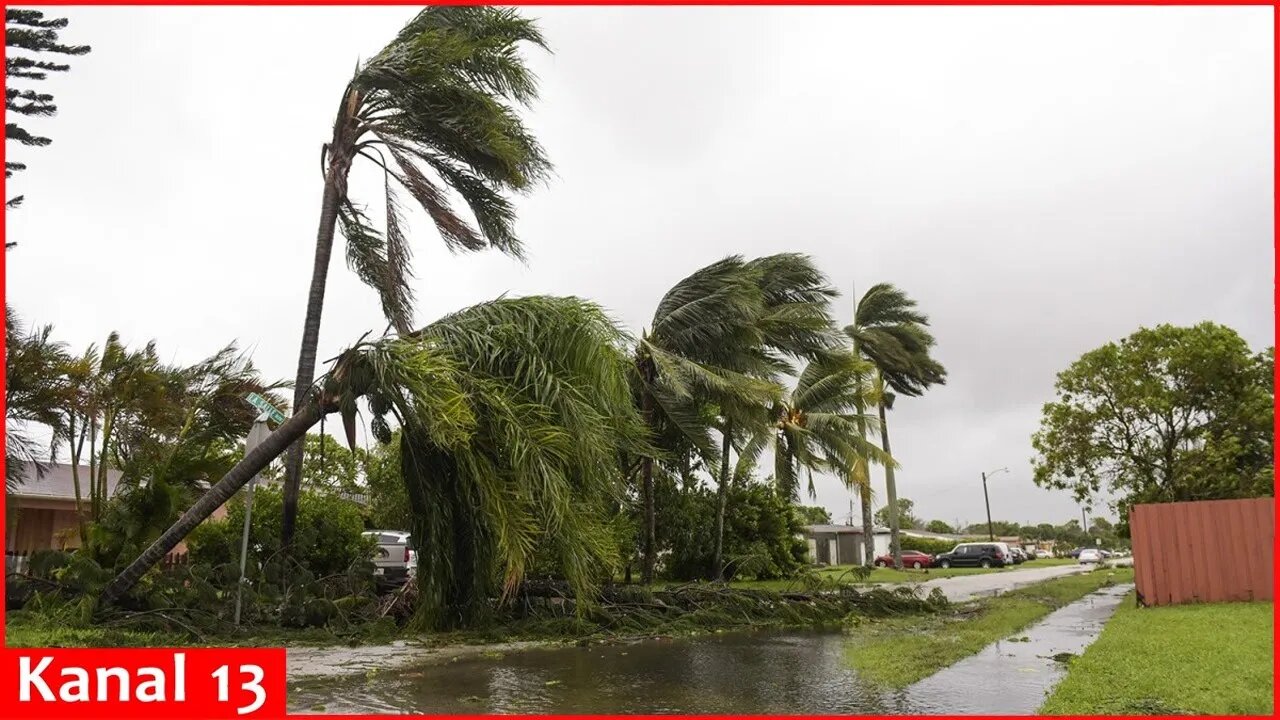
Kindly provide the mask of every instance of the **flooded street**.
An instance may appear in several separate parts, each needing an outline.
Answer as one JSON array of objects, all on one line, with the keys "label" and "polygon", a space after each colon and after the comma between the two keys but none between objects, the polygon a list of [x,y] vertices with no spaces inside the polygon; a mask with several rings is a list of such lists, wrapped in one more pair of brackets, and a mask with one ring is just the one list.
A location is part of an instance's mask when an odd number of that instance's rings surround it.
[{"label": "flooded street", "polygon": [[344,677],[303,677],[289,684],[292,710],[335,713],[618,713],[767,714],[1034,713],[1062,671],[1052,655],[1066,652],[1078,654],[1095,638],[1130,586],[1105,589],[1057,611],[1023,632],[1028,641],[1001,641],[902,692],[887,692],[863,680],[845,663],[846,641],[842,634],[832,631],[729,634],[678,640],[648,640],[625,645],[520,649],[463,654],[400,665],[364,661],[378,670]]},{"label": "flooded street", "polygon": [[371,678],[305,680],[290,689],[290,705],[299,712],[322,704],[325,712],[520,713],[775,713],[841,714],[902,712],[875,688],[861,681],[844,663],[845,641],[839,632],[792,632],[775,634],[740,634],[665,641],[654,640],[625,645],[537,649],[506,654],[463,658],[449,662],[379,672]]}]

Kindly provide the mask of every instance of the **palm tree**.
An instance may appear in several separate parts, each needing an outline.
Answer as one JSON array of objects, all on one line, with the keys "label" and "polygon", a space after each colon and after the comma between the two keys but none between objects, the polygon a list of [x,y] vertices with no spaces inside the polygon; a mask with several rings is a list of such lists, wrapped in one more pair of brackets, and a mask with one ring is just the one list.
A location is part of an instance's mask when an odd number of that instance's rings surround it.
[{"label": "palm tree", "polygon": [[813,472],[832,472],[851,488],[867,484],[865,469],[870,463],[892,467],[895,463],[888,453],[865,439],[866,431],[878,429],[877,419],[859,410],[880,401],[874,390],[863,380],[872,370],[867,362],[848,353],[837,353],[810,362],[801,373],[790,393],[771,409],[769,425],[751,439],[743,451],[735,475],[746,478],[762,451],[772,450],[774,461],[774,483],[779,494],[791,501],[799,501],[802,475],[807,475],[809,497],[816,496]]},{"label": "palm tree", "polygon": [[716,579],[724,579],[723,538],[730,486],[734,480],[729,452],[768,423],[768,408],[780,397],[782,375],[795,373],[790,361],[795,358],[817,358],[831,350],[836,343],[829,311],[830,300],[838,294],[808,256],[795,253],[783,253],[758,258],[747,263],[743,270],[752,276],[759,289],[761,302],[755,325],[759,335],[759,346],[743,346],[741,356],[730,360],[739,363],[729,368],[747,376],[769,382],[774,387],[768,403],[757,397],[727,396],[716,398],[721,410],[721,447],[720,470],[717,480],[717,512],[713,572]]},{"label": "palm tree", "polygon": [[[946,369],[929,355],[936,341],[928,331],[928,317],[916,309],[916,302],[892,284],[882,283],[873,286],[858,300],[854,313],[854,322],[846,327],[845,331],[852,341],[854,352],[870,361],[875,367],[877,375],[875,381],[882,386],[877,405],[880,421],[882,446],[885,453],[890,455],[890,445],[885,411],[892,407],[895,392],[907,396],[919,396],[931,386],[945,384]],[[886,465],[886,485],[890,524],[891,550],[896,567],[901,567],[901,554],[897,510],[897,493],[893,465]],[[865,537],[873,537],[869,490],[863,493],[863,521]],[[867,542],[866,563],[872,564],[875,553]]]},{"label": "palm tree", "polygon": [[371,430],[380,442],[391,442],[394,425],[399,427],[400,461],[413,513],[412,532],[419,540],[419,622],[442,627],[467,618],[496,591],[509,598],[537,552],[550,552],[582,603],[589,603],[597,583],[611,575],[617,555],[602,506],[617,495],[616,452],[652,453],[632,402],[622,354],[623,333],[597,306],[574,298],[535,297],[488,302],[445,317],[414,333],[360,342],[342,354],[293,415],[234,467],[104,589],[101,597],[109,602],[119,598],[185,536],[326,414],[339,413],[351,439],[358,401],[368,401]]},{"label": "palm tree", "polygon": [[[681,434],[706,462],[716,455],[711,437],[707,405],[710,398],[740,397],[757,401],[772,397],[773,386],[726,368],[752,364],[747,356],[760,346],[761,336],[758,324],[762,302],[759,284],[753,274],[744,271],[746,264],[740,256],[731,256],[700,269],[677,283],[661,299],[648,329],[643,332],[634,349],[632,379],[644,423],[654,440]],[[640,487],[644,512],[644,532],[642,546],[642,582],[653,582],[656,557],[656,515],[653,466],[657,451],[639,457]]]},{"label": "palm tree", "polygon": [[[385,316],[399,333],[407,333],[412,324],[411,255],[400,216],[399,188],[430,216],[445,244],[454,251],[473,251],[491,247],[520,258],[521,245],[514,230],[515,210],[504,191],[525,191],[547,176],[551,165],[514,110],[536,99],[536,81],[518,52],[522,42],[547,47],[536,25],[513,9],[451,6],[425,8],[379,53],[359,67],[340,98],[330,141],[323,148],[324,185],[314,263],[296,377],[294,407],[300,407],[312,390],[327,275],[336,230],[340,226],[346,241],[347,263],[360,279],[378,292]],[[348,175],[358,156],[380,167],[384,175],[385,228],[379,231],[348,193]],[[303,443],[293,445],[287,459],[282,535],[286,548],[292,536],[303,457]],[[464,200],[476,222],[469,222],[455,210],[447,196],[449,188]]]},{"label": "palm tree", "polygon": [[31,464],[38,475],[44,472],[44,465],[38,461],[39,451],[26,426],[30,423],[44,425],[52,430],[56,438],[66,422],[62,410],[74,389],[68,381],[66,370],[71,360],[63,344],[52,340],[52,326],[45,326],[28,333],[15,311],[6,304],[6,385],[5,389],[6,431],[5,477],[7,491],[12,492],[26,479],[23,470],[24,462]]}]

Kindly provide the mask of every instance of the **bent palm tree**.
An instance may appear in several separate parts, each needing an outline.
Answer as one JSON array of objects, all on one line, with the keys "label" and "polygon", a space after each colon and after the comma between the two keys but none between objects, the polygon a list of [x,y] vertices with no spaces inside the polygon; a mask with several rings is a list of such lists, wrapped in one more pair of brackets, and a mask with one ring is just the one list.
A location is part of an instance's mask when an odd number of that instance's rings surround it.
[{"label": "bent palm tree", "polygon": [[[933,385],[945,384],[946,372],[944,367],[929,355],[936,341],[927,329],[928,317],[916,309],[917,303],[902,291],[891,284],[881,283],[870,288],[856,304],[853,323],[844,329],[853,342],[854,352],[871,361],[878,375],[876,382],[902,395],[918,396]],[[891,550],[896,568],[901,566],[901,556],[896,484],[893,466],[886,466],[887,506],[889,510]],[[885,454],[891,453],[885,409],[892,407],[894,395],[886,390],[879,393],[878,411],[881,423],[881,437]],[[864,533],[872,532],[869,495],[864,495],[863,506]],[[867,549],[867,565],[873,562],[873,552]]]},{"label": "bent palm tree", "polygon": [[[675,285],[660,301],[651,325],[636,345],[634,374],[644,420],[654,438],[681,434],[709,466],[718,465],[718,537],[722,537],[724,503],[731,476],[727,465],[735,436],[751,432],[751,418],[759,415],[781,392],[775,378],[791,369],[787,358],[813,355],[833,346],[828,303],[835,293],[808,257],[790,252],[746,261],[734,255],[702,268]],[[648,583],[653,577],[656,548],[656,512],[654,506],[653,455],[641,458],[641,483],[645,520],[642,577]],[[718,409],[721,444],[718,453],[711,439],[708,406]],[[715,572],[719,572],[720,550],[716,549]]]},{"label": "bent palm tree", "polygon": [[13,491],[23,482],[31,478],[25,476],[22,467],[24,462],[30,462],[39,476],[45,468],[37,459],[37,448],[26,427],[28,423],[42,424],[51,429],[56,439],[65,424],[64,407],[75,390],[68,380],[66,371],[72,360],[64,344],[51,340],[52,326],[47,325],[28,333],[15,311],[6,305],[6,385],[5,390],[6,432],[5,475],[7,491]]},{"label": "bent palm tree", "polygon": [[494,590],[509,595],[520,581],[535,551],[552,553],[581,601],[587,602],[600,579],[609,576],[616,558],[600,504],[617,495],[616,452],[650,453],[632,402],[622,359],[623,334],[597,306],[574,298],[535,297],[500,300],[471,307],[413,333],[360,343],[342,354],[294,414],[207,492],[181,518],[107,586],[102,595],[107,602],[120,598],[161,557],[326,414],[340,413],[351,439],[358,400],[366,399],[372,415],[371,430],[380,441],[390,441],[393,425],[399,425],[402,469],[414,514],[411,530],[420,540],[419,622],[441,627],[469,617]]},{"label": "bent palm tree", "polygon": [[771,449],[774,459],[774,482],[779,494],[792,501],[799,501],[802,474],[808,474],[808,495],[814,498],[813,472],[832,472],[851,488],[865,485],[868,479],[865,469],[870,463],[892,467],[895,463],[888,453],[865,439],[866,432],[878,429],[877,420],[860,409],[879,402],[875,390],[862,380],[872,371],[867,362],[850,354],[837,354],[808,363],[789,395],[771,409],[771,423],[764,431],[755,435],[744,449],[736,472],[741,478],[750,472],[759,454]]},{"label": "bent palm tree", "polygon": [[735,477],[730,468],[730,453],[735,447],[735,436],[749,437],[767,424],[769,407],[781,396],[781,375],[795,372],[790,361],[795,358],[816,358],[831,350],[837,343],[829,311],[830,300],[838,294],[808,256],[795,253],[783,253],[758,258],[747,263],[743,271],[752,276],[760,292],[761,304],[754,324],[759,334],[759,346],[742,348],[740,357],[727,359],[738,364],[729,367],[745,376],[767,381],[773,386],[770,400],[725,396],[715,398],[721,410],[721,464],[718,478],[716,531],[713,558],[713,572],[716,579],[725,579],[723,551],[724,527],[728,508],[729,488]]},{"label": "bent palm tree", "polygon": [[[649,328],[642,333],[634,350],[632,375],[643,421],[654,440],[673,433],[682,434],[705,461],[715,457],[706,408],[709,397],[769,398],[772,392],[771,385],[724,368],[748,364],[746,359],[737,357],[760,345],[760,333],[756,323],[762,305],[759,285],[744,269],[745,263],[740,256],[732,256],[702,268],[677,283],[661,299]],[[656,557],[656,519],[653,464],[658,452],[643,453],[640,460],[641,490],[644,513],[644,536],[642,546],[642,580],[647,583],[653,580]]]},{"label": "bent palm tree", "polygon": [[[522,249],[514,230],[515,210],[503,191],[524,191],[546,176],[551,166],[513,108],[536,99],[536,81],[517,51],[522,42],[547,47],[536,25],[513,10],[485,7],[430,7],[420,12],[387,47],[359,68],[342,95],[330,140],[323,148],[324,186],[313,271],[297,371],[294,405],[300,408],[313,381],[328,267],[337,226],[346,238],[347,263],[360,279],[378,292],[385,315],[398,332],[407,333],[412,324],[410,252],[401,222],[398,187],[428,213],[448,248],[469,251],[492,247],[519,258]],[[348,194],[348,175],[358,156],[382,168],[384,178],[385,229],[379,232]],[[291,448],[287,461],[282,534],[286,548],[292,536],[304,447],[300,441]],[[446,195],[450,188],[460,196],[474,217],[474,226],[456,212]]]}]

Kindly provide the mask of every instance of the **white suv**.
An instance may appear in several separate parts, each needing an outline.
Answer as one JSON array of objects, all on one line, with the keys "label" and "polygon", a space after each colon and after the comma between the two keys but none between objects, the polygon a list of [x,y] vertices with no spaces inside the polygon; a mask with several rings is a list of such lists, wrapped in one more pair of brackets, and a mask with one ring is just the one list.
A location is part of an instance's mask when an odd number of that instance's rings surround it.
[{"label": "white suv", "polygon": [[371,538],[378,544],[374,558],[376,576],[383,577],[390,581],[402,581],[416,575],[417,555],[407,531],[377,530],[362,533],[362,537]]}]

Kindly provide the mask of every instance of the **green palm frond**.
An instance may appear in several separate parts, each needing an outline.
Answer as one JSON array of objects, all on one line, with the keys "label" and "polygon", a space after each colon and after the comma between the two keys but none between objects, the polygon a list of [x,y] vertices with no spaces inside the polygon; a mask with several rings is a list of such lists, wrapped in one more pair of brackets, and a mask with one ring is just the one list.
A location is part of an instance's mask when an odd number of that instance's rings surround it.
[{"label": "green palm frond", "polygon": [[[385,315],[402,334],[412,326],[411,257],[402,217],[401,192],[430,216],[446,246],[455,251],[475,251],[491,247],[519,259],[523,251],[515,229],[515,209],[507,193],[527,191],[550,174],[552,168],[542,148],[516,112],[537,98],[537,82],[519,50],[525,44],[546,49],[546,44],[535,23],[509,8],[438,6],[425,8],[408,23],[392,42],[356,70],[339,104],[331,140],[325,147],[327,185],[335,191],[339,225],[348,242],[347,261],[361,281],[378,292]],[[385,228],[378,231],[348,195],[346,176],[357,157],[378,165],[384,173]],[[456,208],[453,196],[460,198],[470,212],[470,218]]]},{"label": "green palm frond", "polygon": [[898,393],[909,396],[920,396],[929,386],[946,384],[946,370],[941,364],[930,356],[936,341],[927,329],[929,318],[916,309],[916,302],[893,285],[882,283],[874,286],[863,295],[855,308],[854,323],[845,328],[845,332],[853,341],[855,352],[867,358],[880,370],[889,386]]},{"label": "green palm frond", "polygon": [[579,599],[589,605],[597,584],[607,576],[616,557],[602,507],[619,496],[616,461],[619,450],[633,454],[653,452],[632,402],[622,351],[624,335],[599,307],[575,298],[532,297],[491,301],[445,317],[412,334],[358,345],[343,355],[328,378],[328,394],[338,397],[340,407],[366,396],[377,427],[387,428],[393,421],[401,426],[401,463],[414,514],[412,531],[420,551],[421,623],[445,627],[478,613],[495,590],[510,596],[538,553],[552,551]]}]

